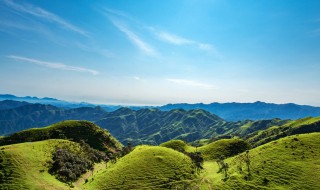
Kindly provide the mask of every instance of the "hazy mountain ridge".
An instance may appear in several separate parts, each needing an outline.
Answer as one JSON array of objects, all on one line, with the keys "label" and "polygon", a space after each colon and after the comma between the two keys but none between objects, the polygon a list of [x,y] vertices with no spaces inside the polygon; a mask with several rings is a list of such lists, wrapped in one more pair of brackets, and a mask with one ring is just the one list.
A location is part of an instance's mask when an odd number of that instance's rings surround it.
[{"label": "hazy mountain ridge", "polygon": [[149,144],[157,144],[174,138],[178,138],[192,141],[198,138],[211,138],[212,133],[209,128],[227,124],[224,120],[215,115],[203,110],[194,110],[186,111],[182,109],[172,110],[167,112],[152,108],[148,108],[135,111],[128,108],[121,108],[113,112],[108,112],[100,107],[90,108],[92,107],[86,107],[71,109],[65,109],[56,107],[51,105],[35,104],[30,104],[7,110],[0,110],[0,135],[10,134],[22,130],[35,127],[41,127],[65,120],[86,120],[94,122],[108,130],[117,138],[122,142],[130,141],[136,144],[144,143]]},{"label": "hazy mountain ridge", "polygon": [[232,103],[221,103],[201,104],[203,103],[195,104],[169,104],[159,107],[159,109],[166,111],[168,110],[180,108],[187,110],[194,109],[203,109],[215,114],[228,121],[236,121],[249,119],[253,120],[270,119],[276,118],[285,119],[297,119],[310,116],[313,117],[320,115],[320,107],[317,107],[305,105],[300,105],[291,103],[285,104],[281,104],[267,103],[258,101],[253,103],[238,103],[234,102]]},{"label": "hazy mountain ridge", "polygon": [[[261,135],[257,137],[258,132],[269,128],[280,127],[291,121],[291,120],[272,119],[255,121],[251,120],[246,120],[234,122],[229,122],[224,120],[218,116],[202,109],[190,110],[178,109],[167,111],[162,111],[156,108],[148,108],[137,110],[133,110],[129,108],[121,108],[112,112],[108,112],[99,106],[95,107],[83,107],[71,109],[65,109],[50,105],[36,104],[28,104],[22,106],[0,111],[0,135],[5,135],[30,128],[47,126],[65,120],[87,120],[95,123],[107,130],[124,144],[128,142],[135,144],[159,144],[172,139],[181,139],[190,142],[202,139],[213,140],[223,138],[231,138],[235,136],[243,138],[255,136],[259,141],[262,139]],[[319,129],[313,127],[311,132],[315,132]],[[271,134],[279,135],[275,131]]]},{"label": "hazy mountain ridge", "polygon": [[[46,97],[42,98],[27,96],[23,97],[19,97],[14,95],[8,94],[0,94],[0,101],[6,100],[21,101],[27,102],[30,103],[49,104],[58,107],[68,109],[83,107],[94,107],[98,106],[97,104],[93,104],[85,102],[71,102],[57,99],[53,98]],[[122,106],[103,105],[99,105],[104,109],[108,111],[113,111],[121,107]]]},{"label": "hazy mountain ridge", "polygon": [[28,104],[23,106],[11,109],[5,110],[0,110],[0,134],[2,135],[6,134],[10,134],[14,132],[30,128],[37,127],[42,127],[47,126],[60,121],[73,119],[74,120],[85,120],[94,121],[98,119],[103,117],[107,112],[100,108],[91,108],[87,107],[71,109],[65,110],[66,109],[56,107],[51,105],[35,104]]}]

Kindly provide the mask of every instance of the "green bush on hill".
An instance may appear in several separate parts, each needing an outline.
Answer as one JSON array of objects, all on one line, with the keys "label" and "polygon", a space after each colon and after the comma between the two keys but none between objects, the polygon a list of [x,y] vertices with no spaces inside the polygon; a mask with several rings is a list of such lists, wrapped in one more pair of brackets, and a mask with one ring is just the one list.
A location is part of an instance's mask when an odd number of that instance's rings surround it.
[{"label": "green bush on hill", "polygon": [[76,180],[84,173],[88,170],[93,170],[93,164],[103,161],[109,161],[109,159],[104,152],[99,151],[92,148],[82,140],[80,143],[80,149],[70,148],[70,146],[57,146],[55,151],[53,152],[52,161],[49,171],[51,174],[56,176],[60,181],[68,183]]}]

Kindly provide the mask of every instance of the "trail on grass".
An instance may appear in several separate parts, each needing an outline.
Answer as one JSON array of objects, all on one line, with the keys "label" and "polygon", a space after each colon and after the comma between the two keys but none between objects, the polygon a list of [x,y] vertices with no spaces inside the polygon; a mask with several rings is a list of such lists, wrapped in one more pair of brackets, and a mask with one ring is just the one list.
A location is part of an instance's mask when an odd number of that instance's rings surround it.
[{"label": "trail on grass", "polygon": [[90,170],[84,174],[73,184],[75,188],[81,189],[80,186],[85,183],[85,180],[89,178],[91,176],[103,169],[106,168],[106,163],[104,162],[99,163],[94,165],[94,170],[92,171]]}]

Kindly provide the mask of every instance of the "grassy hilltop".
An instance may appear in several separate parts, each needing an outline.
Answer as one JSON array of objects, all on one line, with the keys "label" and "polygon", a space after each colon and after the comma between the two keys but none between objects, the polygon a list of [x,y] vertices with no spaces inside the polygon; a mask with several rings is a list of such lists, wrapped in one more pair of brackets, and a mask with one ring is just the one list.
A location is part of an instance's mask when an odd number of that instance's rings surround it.
[{"label": "grassy hilltop", "polygon": [[26,142],[31,142],[49,139],[65,139],[77,142],[81,140],[85,141],[88,144],[95,149],[113,152],[117,149],[122,147],[122,144],[117,141],[109,132],[88,121],[76,121],[70,120],[68,121],[64,121],[42,128],[34,128],[18,132],[6,137],[0,138],[0,146],[3,145],[19,143]]},{"label": "grassy hilltop", "polygon": [[[92,123],[85,121],[65,121],[44,128],[21,131],[10,136],[0,137],[0,189],[89,189],[178,189],[190,188],[201,189],[285,189],[320,189],[320,151],[320,132],[308,133],[318,130],[320,118],[306,118],[288,122],[280,126],[270,126],[254,132],[248,136],[247,140],[256,146],[253,150],[248,142],[239,138],[227,139],[222,139],[209,143],[203,140],[204,145],[195,147],[181,140],[170,140],[158,146],[141,145],[136,147],[132,151],[114,161],[109,161],[107,164],[103,163],[95,164],[91,171],[87,170],[79,179],[68,184],[59,181],[50,171],[53,161],[53,154],[57,151],[56,147],[65,147],[73,152],[82,152],[83,148],[80,142],[84,141],[92,147],[108,154],[117,152],[123,147],[111,134]],[[200,152],[204,159],[203,168],[199,173],[195,170],[194,165],[188,154],[196,151]],[[246,129],[261,127],[264,123],[251,123]],[[228,165],[228,169],[223,171],[222,162]]]},{"label": "grassy hilltop", "polygon": [[43,141],[36,142],[28,143],[30,142],[25,143],[3,146],[1,146],[0,151],[0,189],[46,189],[50,190],[53,189],[55,190],[66,189],[70,188],[66,184],[59,181],[52,175],[48,174],[48,166],[47,161],[51,160],[52,154],[55,148],[55,146],[63,144],[71,147],[75,146],[76,149],[77,144],[69,141],[63,140],[47,140]]},{"label": "grassy hilltop", "polygon": [[182,187],[187,184],[190,184],[195,177],[190,158],[181,153],[165,147],[149,146],[137,146],[134,151],[122,158],[115,164],[112,165],[91,179],[89,183],[85,184],[84,188],[87,189],[157,189],[174,189],[177,187]]},{"label": "grassy hilltop", "polygon": [[308,134],[305,134],[290,136],[271,142],[253,149],[249,151],[250,163],[250,174],[249,174],[245,163],[240,164],[241,162],[241,157],[246,153],[226,159],[226,163],[229,163],[229,176],[227,180],[224,180],[224,174],[219,171],[218,164],[214,161],[209,161],[204,163],[204,171],[201,175],[201,181],[200,185],[201,189],[285,189],[320,189],[320,181],[318,180],[320,177],[320,156],[319,152],[320,148],[320,133],[312,133]]}]

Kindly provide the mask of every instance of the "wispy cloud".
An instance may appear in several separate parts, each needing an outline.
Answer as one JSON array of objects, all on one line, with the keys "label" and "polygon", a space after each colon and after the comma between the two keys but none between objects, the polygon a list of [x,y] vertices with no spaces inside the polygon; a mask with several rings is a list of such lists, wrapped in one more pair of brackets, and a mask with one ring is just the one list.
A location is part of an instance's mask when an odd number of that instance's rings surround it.
[{"label": "wispy cloud", "polygon": [[137,76],[134,76],[133,79],[137,80],[141,80],[141,78]]},{"label": "wispy cloud", "polygon": [[69,30],[80,34],[85,36],[89,36],[87,32],[72,24],[68,22],[56,15],[48,11],[34,5],[25,3],[22,5],[15,3],[13,2],[15,1],[7,0],[2,1],[9,7],[12,9],[21,13],[25,13],[39,18],[44,19],[47,21],[57,24],[62,27]]},{"label": "wispy cloud", "polygon": [[18,61],[26,62],[36,64],[45,67],[55,69],[71,71],[83,72],[87,72],[92,74],[95,75],[99,74],[98,71],[81,67],[77,67],[66,65],[62,63],[49,62],[35,59],[31,58],[23,57],[21,56],[9,55],[8,58]]},{"label": "wispy cloud", "polygon": [[119,21],[115,19],[110,17],[110,20],[114,25],[117,28],[126,35],[129,40],[142,51],[149,55],[150,55],[154,56],[158,54],[157,53],[151,46],[144,41],[137,35],[132,31],[127,28],[124,24]]},{"label": "wispy cloud", "polygon": [[138,20],[135,19],[129,15],[121,11],[107,8],[104,8],[104,12],[101,12],[106,15],[109,19],[119,30],[127,35],[127,36],[138,48],[147,53],[153,55],[158,54],[150,45],[145,42],[137,35],[124,24],[117,19],[116,18],[127,21],[129,23],[136,25],[145,30],[145,32],[150,33],[157,39],[166,43],[177,46],[190,46],[209,53],[217,57],[221,57],[220,53],[217,50],[212,44],[198,41],[190,39],[162,30],[158,28],[146,25]]},{"label": "wispy cloud", "polygon": [[196,87],[206,89],[208,90],[217,89],[217,87],[213,85],[208,84],[199,82],[193,80],[177,79],[169,78],[164,79],[166,80],[173,83],[181,85],[188,86]]},{"label": "wispy cloud", "polygon": [[105,11],[111,14],[123,17],[127,17],[128,19],[128,15],[125,13],[121,11],[113,9],[108,8],[104,8]]},{"label": "wispy cloud", "polygon": [[[159,32],[155,32],[155,33],[159,39],[160,39],[166,42],[176,45],[182,45],[191,44],[195,44],[195,42],[191,40],[181,37],[165,32],[161,32],[163,31]],[[155,31],[154,29],[153,31]]]},{"label": "wispy cloud", "polygon": [[167,43],[180,46],[181,45],[192,45],[195,47],[205,51],[213,53],[217,55],[219,54],[212,44],[199,42],[194,40],[189,39],[173,34],[156,29],[152,27],[148,27],[151,32],[159,39]]},{"label": "wispy cloud", "polygon": [[107,49],[105,49],[93,46],[88,46],[78,42],[77,41],[76,46],[79,48],[85,51],[90,52],[97,53],[103,56],[108,57],[108,58],[115,57],[115,54],[109,50]]}]

